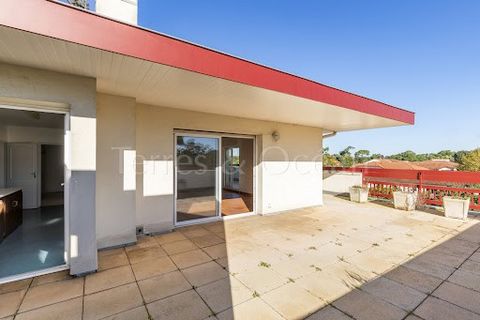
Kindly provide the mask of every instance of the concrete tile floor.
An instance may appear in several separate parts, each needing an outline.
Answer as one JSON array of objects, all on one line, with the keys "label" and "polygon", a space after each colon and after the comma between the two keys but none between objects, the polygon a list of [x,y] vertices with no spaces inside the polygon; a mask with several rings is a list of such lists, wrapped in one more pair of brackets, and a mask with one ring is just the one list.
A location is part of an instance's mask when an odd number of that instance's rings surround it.
[{"label": "concrete tile floor", "polygon": [[268,216],[257,216],[179,229],[172,233],[141,238],[135,246],[99,252],[99,272],[80,278],[71,278],[65,271],[0,286],[0,319],[254,319],[410,319],[480,319],[480,224],[478,220],[458,221],[423,212],[406,213],[377,204],[355,204],[327,195],[324,208],[312,208]]}]

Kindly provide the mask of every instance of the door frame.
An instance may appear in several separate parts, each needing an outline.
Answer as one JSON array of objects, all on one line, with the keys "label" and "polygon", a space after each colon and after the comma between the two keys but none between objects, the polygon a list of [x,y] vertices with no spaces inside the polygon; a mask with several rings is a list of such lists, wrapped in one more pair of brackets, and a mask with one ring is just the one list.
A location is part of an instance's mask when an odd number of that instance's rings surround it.
[{"label": "door frame", "polygon": [[[233,219],[249,216],[256,215],[257,189],[257,164],[256,166],[257,152],[256,137],[253,135],[248,135],[240,134],[198,130],[178,129],[174,129],[173,136],[173,186],[174,190],[173,209],[173,223],[174,227],[182,227],[186,226]],[[215,216],[211,217],[195,219],[179,222],[177,220],[177,136],[186,136],[212,138],[217,138],[219,143],[217,148],[219,148],[217,157],[218,163],[216,170],[217,177],[216,182],[216,203],[217,211]],[[252,140],[253,148],[253,153],[252,157],[253,165],[252,176],[253,184],[252,188],[253,192],[252,198],[253,209],[251,212],[241,213],[229,216],[222,216],[223,172],[223,164],[224,156],[222,150],[222,138],[229,138],[240,138]]]},{"label": "door frame", "polygon": [[70,179],[71,175],[70,164],[71,137],[70,132],[70,120],[71,116],[69,104],[43,101],[35,101],[12,98],[5,98],[0,96],[0,109],[37,112],[55,114],[60,114],[64,116],[64,124],[63,128],[64,134],[64,194],[64,257],[65,263],[61,265],[6,277],[0,278],[0,284],[21,280],[69,269],[70,267],[70,233],[69,229],[70,213],[69,207],[70,193]]}]

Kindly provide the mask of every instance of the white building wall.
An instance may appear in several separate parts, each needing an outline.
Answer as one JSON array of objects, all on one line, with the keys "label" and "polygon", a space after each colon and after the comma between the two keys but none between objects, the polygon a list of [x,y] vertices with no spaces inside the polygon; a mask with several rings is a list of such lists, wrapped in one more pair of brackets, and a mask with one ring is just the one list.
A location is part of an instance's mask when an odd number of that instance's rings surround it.
[{"label": "white building wall", "polygon": [[[257,213],[268,213],[322,204],[322,129],[263,121],[252,120],[190,111],[137,104],[136,113],[136,133],[137,169],[139,173],[137,177],[136,207],[137,225],[143,225],[146,232],[162,232],[173,228],[174,210],[174,165],[173,161],[174,151],[174,129],[183,129],[244,134],[257,136],[256,182]],[[277,130],[281,136],[278,142],[274,142],[270,134]]]},{"label": "white building wall", "polygon": [[325,170],[324,174],[323,187],[325,191],[331,193],[335,194],[348,193],[351,186],[355,186],[362,185],[363,181],[362,180],[362,173],[358,172],[335,172],[331,173]]},{"label": "white building wall", "polygon": [[111,247],[136,241],[135,190],[135,166],[132,158],[135,154],[135,99],[103,94],[97,94],[97,145],[96,206],[97,242],[99,248]]},{"label": "white building wall", "polygon": [[66,221],[66,239],[70,265],[70,273],[79,274],[95,270],[97,266],[97,252],[95,232],[95,187],[96,153],[96,80],[92,78],[81,77],[31,68],[5,64],[0,64],[0,99],[5,98],[11,101],[18,99],[20,105],[27,102],[30,107],[47,103],[61,103],[70,105],[70,121],[67,125],[67,129],[66,162],[67,169],[66,188],[70,196],[67,203],[69,215]]},{"label": "white building wall", "polygon": [[137,17],[138,7],[137,0],[96,0],[96,12],[114,19],[128,23],[136,25],[137,23]]}]

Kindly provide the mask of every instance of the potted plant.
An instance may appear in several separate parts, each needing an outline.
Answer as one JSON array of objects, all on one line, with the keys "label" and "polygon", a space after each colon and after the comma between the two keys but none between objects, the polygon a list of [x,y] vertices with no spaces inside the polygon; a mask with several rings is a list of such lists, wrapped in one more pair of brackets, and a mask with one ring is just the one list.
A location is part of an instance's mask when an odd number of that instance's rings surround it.
[{"label": "potted plant", "polygon": [[444,213],[445,217],[466,220],[467,218],[470,206],[470,197],[466,196],[459,195],[455,196],[444,196],[443,199]]},{"label": "potted plant", "polygon": [[367,186],[357,185],[353,186],[349,188],[350,197],[350,201],[360,203],[364,203],[368,202],[368,198],[369,190]]},{"label": "potted plant", "polygon": [[397,189],[393,192],[393,196],[394,208],[409,211],[415,210],[418,197],[418,193],[416,190],[404,189]]}]

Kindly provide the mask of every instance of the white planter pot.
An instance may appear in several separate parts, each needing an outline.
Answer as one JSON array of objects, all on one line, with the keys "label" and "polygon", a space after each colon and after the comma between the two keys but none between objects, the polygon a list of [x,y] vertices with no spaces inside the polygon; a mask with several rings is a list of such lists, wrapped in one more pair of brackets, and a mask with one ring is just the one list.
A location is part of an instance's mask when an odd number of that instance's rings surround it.
[{"label": "white planter pot", "polygon": [[467,218],[470,206],[470,198],[466,199],[458,199],[450,197],[443,197],[443,202],[445,213],[445,217],[466,220]]},{"label": "white planter pot", "polygon": [[360,203],[364,203],[368,202],[368,188],[362,188],[354,187],[350,187],[349,189],[350,197],[350,201]]},{"label": "white planter pot", "polygon": [[394,208],[409,211],[415,210],[417,199],[417,194],[416,192],[396,191],[393,194]]}]

